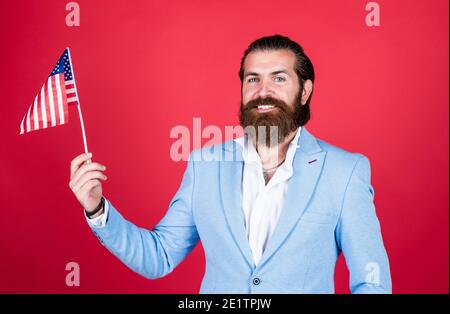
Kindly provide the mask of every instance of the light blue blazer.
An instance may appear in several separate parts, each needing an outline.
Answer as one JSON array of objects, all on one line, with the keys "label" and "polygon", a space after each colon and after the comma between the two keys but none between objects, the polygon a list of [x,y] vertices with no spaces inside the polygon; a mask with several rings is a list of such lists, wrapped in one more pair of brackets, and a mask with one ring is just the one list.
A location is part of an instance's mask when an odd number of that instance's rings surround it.
[{"label": "light blue blazer", "polygon": [[[389,264],[373,202],[374,192],[370,182],[370,163],[362,154],[350,153],[317,139],[303,126],[293,164],[293,175],[289,181],[283,209],[273,234],[266,246],[260,263],[255,267],[245,229],[241,198],[243,163],[240,145],[231,141],[192,152],[182,182],[165,215],[152,230],[140,228],[123,218],[108,200],[109,210],[107,224],[102,228],[89,225],[105,247],[131,269],[149,279],[163,277],[171,272],[201,240],[206,255],[206,269],[199,293],[333,293],[335,264],[339,254],[343,252],[350,275],[350,288],[352,293],[391,293],[391,281]],[[222,160],[204,161],[204,153],[220,154]]]}]

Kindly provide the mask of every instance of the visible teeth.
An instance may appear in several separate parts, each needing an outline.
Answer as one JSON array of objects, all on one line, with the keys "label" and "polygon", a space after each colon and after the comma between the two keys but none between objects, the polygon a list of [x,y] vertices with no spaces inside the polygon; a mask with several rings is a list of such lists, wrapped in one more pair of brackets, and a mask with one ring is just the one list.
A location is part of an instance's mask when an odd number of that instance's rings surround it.
[{"label": "visible teeth", "polygon": [[270,109],[274,107],[273,105],[260,105],[259,104],[258,109]]}]

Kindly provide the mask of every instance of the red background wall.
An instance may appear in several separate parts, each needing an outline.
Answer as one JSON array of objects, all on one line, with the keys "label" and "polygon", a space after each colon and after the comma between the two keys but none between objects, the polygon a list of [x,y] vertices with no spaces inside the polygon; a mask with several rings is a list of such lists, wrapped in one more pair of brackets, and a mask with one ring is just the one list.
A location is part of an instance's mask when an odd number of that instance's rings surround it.
[{"label": "red background wall", "polygon": [[[1,110],[0,161],[0,292],[114,293],[197,293],[205,269],[201,245],[171,274],[159,280],[149,281],[130,271],[101,246],[86,224],[81,208],[68,186],[70,160],[84,151],[76,107],[70,108],[70,124],[19,136],[19,123],[63,49],[70,45],[84,115],[89,148],[95,160],[107,165],[108,180],[104,186],[105,194],[124,216],[140,226],[151,228],[161,219],[180,182],[186,163],[172,161],[169,154],[170,146],[175,140],[169,138],[170,129],[176,125],[192,126],[192,117],[202,117],[202,125],[236,125],[241,83],[237,76],[240,58],[249,43],[260,36],[278,33],[285,34],[303,45],[315,65],[317,76],[309,130],[318,137],[349,150],[364,153],[371,160],[377,210],[390,259],[394,293],[448,293],[449,263],[448,124],[448,4],[448,0],[418,1],[377,1],[381,8],[381,26],[375,29],[365,25],[365,0],[277,1],[80,1],[81,27],[66,27],[66,1],[3,1],[0,13]],[[65,264],[72,261],[79,263],[81,270],[81,286],[67,288]],[[342,257],[336,270],[336,292],[348,293],[348,274]]]}]

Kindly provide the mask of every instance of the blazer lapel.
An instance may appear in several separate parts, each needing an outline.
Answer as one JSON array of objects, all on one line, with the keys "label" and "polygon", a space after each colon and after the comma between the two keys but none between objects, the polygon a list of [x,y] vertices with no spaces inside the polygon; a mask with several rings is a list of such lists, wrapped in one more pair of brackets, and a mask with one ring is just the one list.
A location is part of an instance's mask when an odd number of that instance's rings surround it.
[{"label": "blazer lapel", "polygon": [[286,238],[295,226],[305,210],[314,191],[322,169],[326,154],[321,148],[314,137],[302,126],[299,142],[299,147],[296,152],[293,162],[293,174],[289,181],[282,211],[274,231],[268,242],[258,267],[262,266],[276,251],[282,244]]},{"label": "blazer lapel", "polygon": [[219,169],[221,195],[223,207],[226,219],[234,240],[247,261],[251,268],[254,268],[254,264],[251,251],[245,229],[245,221],[242,209],[242,179],[244,163],[242,157],[242,150],[236,142],[232,141],[224,144],[225,156],[225,161],[221,161]]}]

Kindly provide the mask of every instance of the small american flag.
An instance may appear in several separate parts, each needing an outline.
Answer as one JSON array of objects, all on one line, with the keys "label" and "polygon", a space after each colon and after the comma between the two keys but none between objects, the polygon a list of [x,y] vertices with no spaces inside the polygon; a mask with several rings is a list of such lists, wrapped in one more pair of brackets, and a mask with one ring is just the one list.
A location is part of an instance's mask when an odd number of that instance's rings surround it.
[{"label": "small american flag", "polygon": [[33,103],[29,108],[27,113],[23,118],[20,125],[20,134],[22,134],[37,130],[64,124],[68,122],[68,105],[78,105],[78,94],[76,88],[69,48],[66,48],[48,77],[41,89],[36,96]]}]

